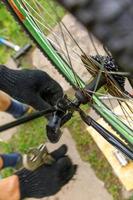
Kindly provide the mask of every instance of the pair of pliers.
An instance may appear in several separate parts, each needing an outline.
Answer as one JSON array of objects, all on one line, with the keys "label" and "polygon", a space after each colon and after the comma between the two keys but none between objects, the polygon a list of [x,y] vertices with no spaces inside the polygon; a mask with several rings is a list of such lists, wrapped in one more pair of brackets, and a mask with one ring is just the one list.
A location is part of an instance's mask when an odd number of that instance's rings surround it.
[{"label": "pair of pliers", "polygon": [[48,151],[46,146],[45,144],[41,144],[41,145],[38,146],[40,147],[30,149],[27,154],[26,153],[23,157],[23,164],[24,168],[29,169],[27,170],[33,171],[37,169],[39,167],[44,164],[49,164],[49,165],[53,163],[55,161],[53,157],[52,157]]}]

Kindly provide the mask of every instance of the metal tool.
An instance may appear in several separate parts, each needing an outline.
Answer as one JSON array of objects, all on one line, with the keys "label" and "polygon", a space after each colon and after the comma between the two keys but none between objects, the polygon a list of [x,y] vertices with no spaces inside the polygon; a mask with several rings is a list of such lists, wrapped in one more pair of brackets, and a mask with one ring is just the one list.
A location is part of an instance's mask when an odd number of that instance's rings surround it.
[{"label": "metal tool", "polygon": [[18,59],[25,54],[31,49],[32,45],[31,44],[27,44],[23,47],[21,47],[17,45],[10,41],[9,41],[2,37],[0,37],[0,44],[2,44],[14,50],[15,50],[16,53],[13,57],[14,60],[17,60]]},{"label": "metal tool", "polygon": [[2,44],[13,49],[13,50],[18,51],[20,50],[20,47],[18,45],[14,44],[11,42],[3,38],[0,38],[0,44]]},{"label": "metal tool", "polygon": [[115,149],[114,154],[116,158],[119,162],[122,167],[126,166],[129,162],[129,160],[123,153],[118,150],[116,150]]},{"label": "metal tool", "polygon": [[23,166],[27,169],[31,171],[33,171],[37,169],[39,167],[44,164],[52,164],[54,162],[54,158],[50,155],[45,144],[41,144],[39,147],[30,149],[28,153],[27,154],[23,156]]}]

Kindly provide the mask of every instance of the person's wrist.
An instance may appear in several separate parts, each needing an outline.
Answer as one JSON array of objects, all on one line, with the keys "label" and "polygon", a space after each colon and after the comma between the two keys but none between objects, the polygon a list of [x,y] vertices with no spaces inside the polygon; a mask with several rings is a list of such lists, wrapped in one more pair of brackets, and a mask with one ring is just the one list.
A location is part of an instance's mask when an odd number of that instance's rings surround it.
[{"label": "person's wrist", "polygon": [[2,169],[3,165],[3,160],[0,156],[0,169]]},{"label": "person's wrist", "polygon": [[20,200],[21,197],[20,196],[19,181],[19,180],[18,176],[14,175],[9,177],[8,177],[1,180],[0,183],[0,199],[3,200],[7,199],[8,200],[8,199],[13,200]]},{"label": "person's wrist", "polygon": [[11,180],[10,184],[12,184],[11,190],[12,196],[13,197],[12,200],[20,200],[21,196],[20,198],[20,192],[19,181],[19,177],[17,175],[13,175],[11,176]]}]

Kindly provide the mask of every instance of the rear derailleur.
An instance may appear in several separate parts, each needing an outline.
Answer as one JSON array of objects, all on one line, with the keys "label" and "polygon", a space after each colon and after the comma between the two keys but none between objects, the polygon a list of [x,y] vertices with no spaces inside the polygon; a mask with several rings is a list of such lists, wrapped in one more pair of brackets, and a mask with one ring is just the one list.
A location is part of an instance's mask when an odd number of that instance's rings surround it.
[{"label": "rear derailleur", "polygon": [[60,129],[64,124],[72,118],[73,114],[73,113],[79,106],[79,102],[77,101],[72,101],[68,99],[66,95],[63,95],[65,96],[61,99],[59,99],[56,105],[56,110],[51,117],[46,127],[47,135],[47,136],[50,141],[50,142],[54,143],[58,142],[62,134],[61,130]]}]

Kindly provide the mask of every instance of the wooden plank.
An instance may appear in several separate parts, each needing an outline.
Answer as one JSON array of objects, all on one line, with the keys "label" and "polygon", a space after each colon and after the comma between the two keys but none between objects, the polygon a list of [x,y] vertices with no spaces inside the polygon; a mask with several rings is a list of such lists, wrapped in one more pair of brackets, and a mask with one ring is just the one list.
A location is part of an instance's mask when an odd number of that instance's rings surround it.
[{"label": "wooden plank", "polygon": [[[115,173],[127,191],[129,191],[133,189],[133,162],[131,162],[124,167],[121,166],[119,162],[116,158],[114,154],[115,150],[115,148],[111,145],[100,135],[99,135],[97,131],[96,131],[91,127],[87,127],[88,132],[89,132],[100,149],[112,167]],[[105,122],[102,118],[100,118],[96,121],[99,123],[103,125],[108,131],[113,132],[113,131],[110,126],[106,123]]]}]

